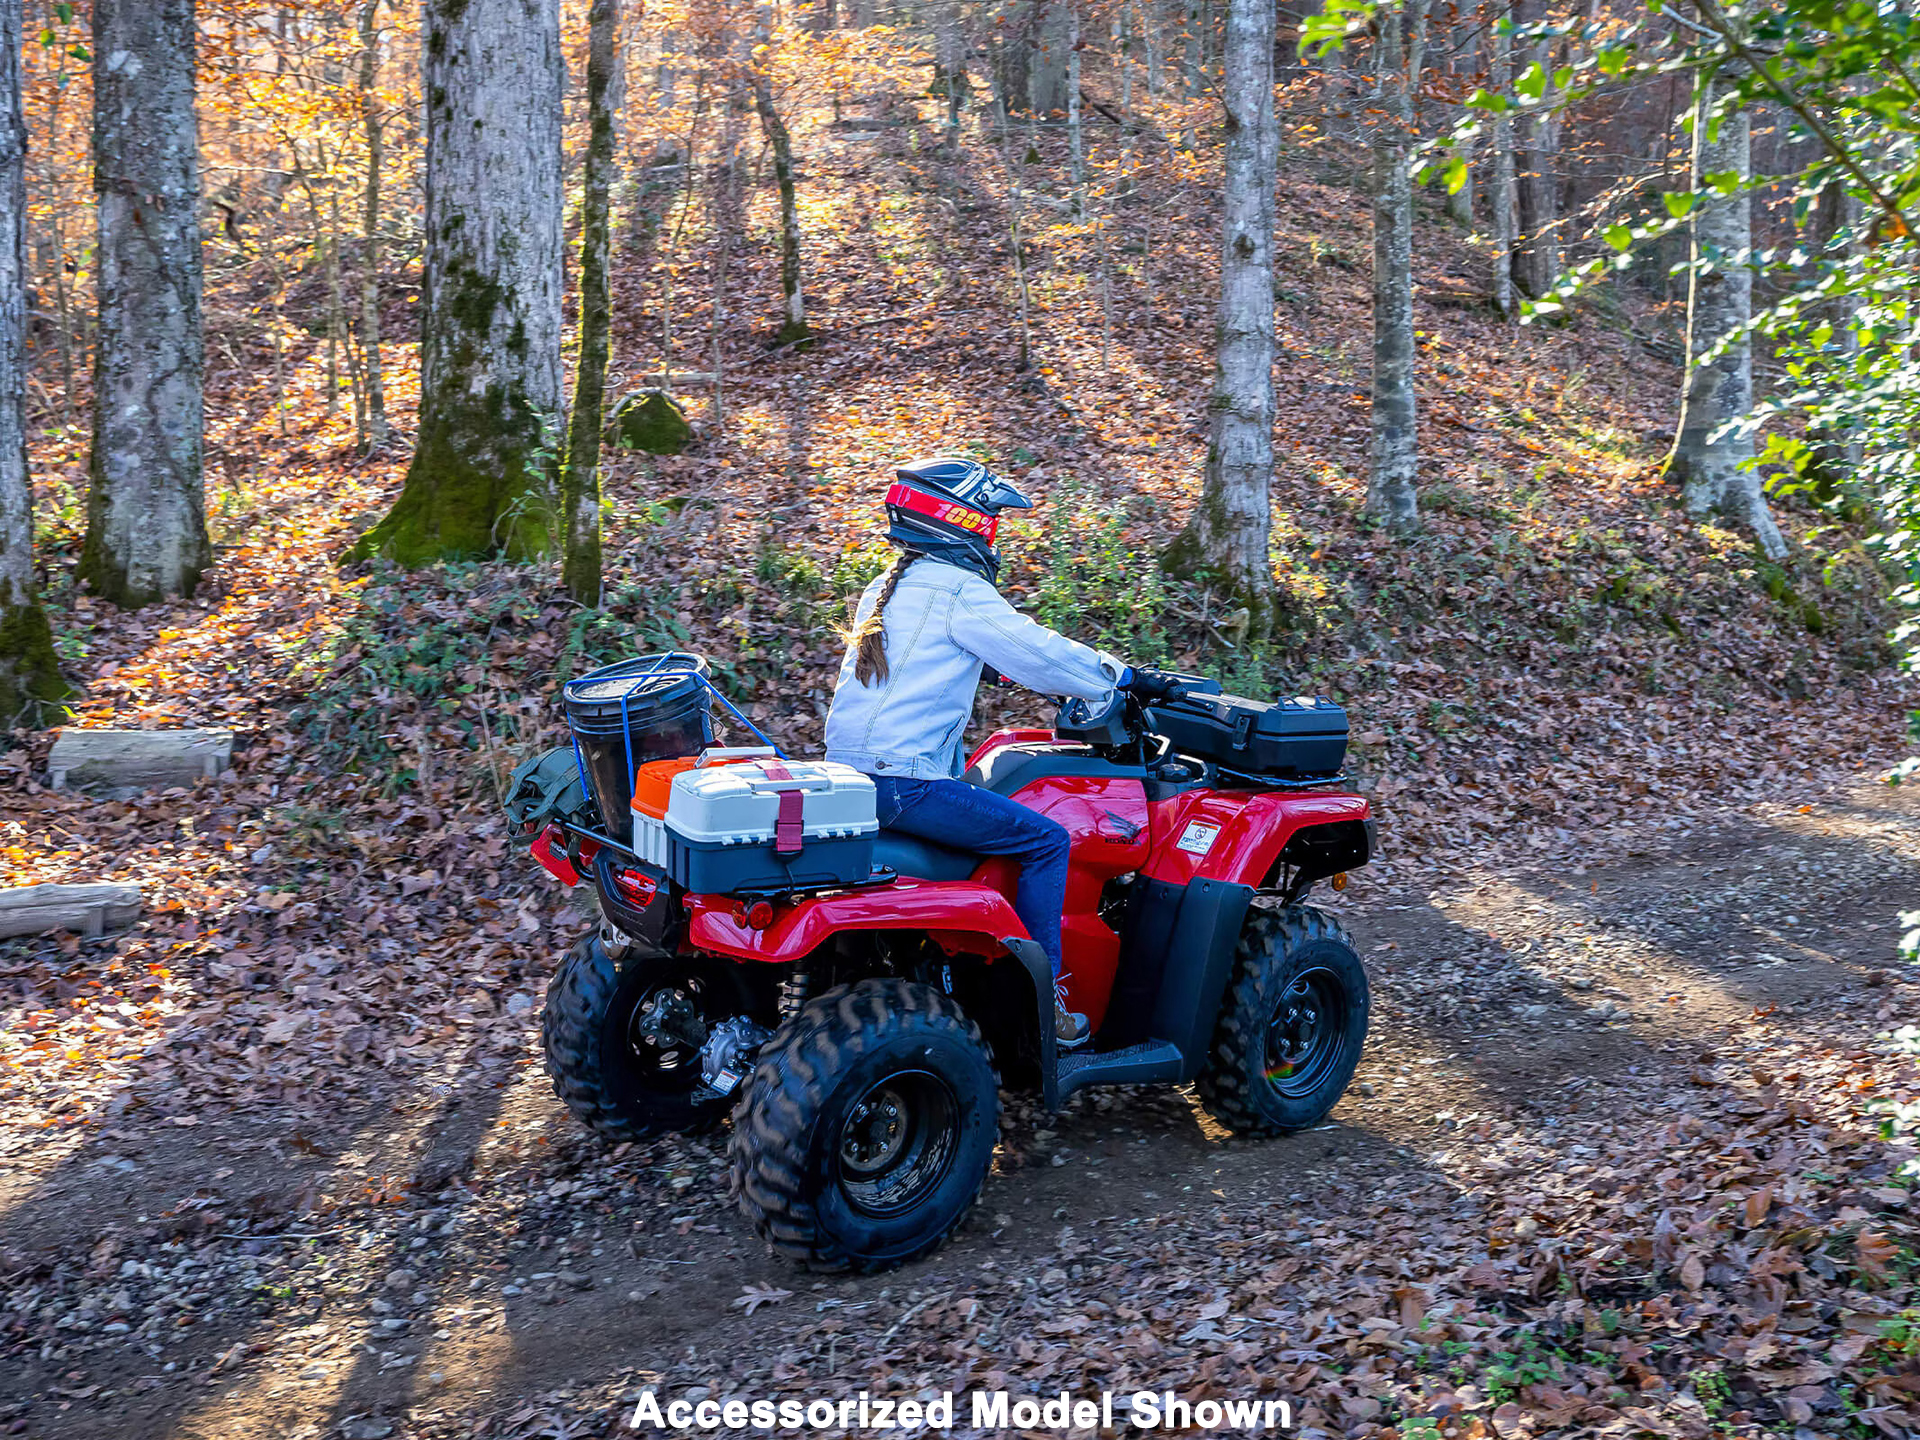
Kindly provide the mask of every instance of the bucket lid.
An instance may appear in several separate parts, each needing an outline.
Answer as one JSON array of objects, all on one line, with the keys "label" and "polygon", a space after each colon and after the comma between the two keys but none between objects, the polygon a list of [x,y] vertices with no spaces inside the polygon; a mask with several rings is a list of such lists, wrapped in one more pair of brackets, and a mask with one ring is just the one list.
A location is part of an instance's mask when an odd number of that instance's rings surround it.
[{"label": "bucket lid", "polygon": [[611,719],[645,713],[670,704],[691,699],[706,689],[705,679],[711,668],[704,656],[686,652],[669,652],[634,658],[591,671],[566,683],[562,700],[569,716],[582,719]]}]

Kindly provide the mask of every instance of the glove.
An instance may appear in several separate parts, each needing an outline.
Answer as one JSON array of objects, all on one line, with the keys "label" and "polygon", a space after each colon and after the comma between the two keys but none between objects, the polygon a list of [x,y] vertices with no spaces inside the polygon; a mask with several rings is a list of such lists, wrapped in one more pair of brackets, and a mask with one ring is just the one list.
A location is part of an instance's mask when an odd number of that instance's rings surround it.
[{"label": "glove", "polygon": [[1120,688],[1125,689],[1144,704],[1171,700],[1184,693],[1185,685],[1181,678],[1167,673],[1149,669],[1130,667],[1119,683]]}]

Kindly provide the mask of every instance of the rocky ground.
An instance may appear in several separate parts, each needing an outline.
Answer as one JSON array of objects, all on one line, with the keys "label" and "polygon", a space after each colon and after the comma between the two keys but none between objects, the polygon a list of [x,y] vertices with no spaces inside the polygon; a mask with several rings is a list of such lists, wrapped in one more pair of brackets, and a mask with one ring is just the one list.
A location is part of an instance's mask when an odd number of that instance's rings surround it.
[{"label": "rocky ground", "polygon": [[1188,1397],[1289,1398],[1299,1433],[1341,1436],[1911,1434],[1920,1417],[1911,1144],[1893,1110],[1914,1114],[1920,983],[1897,959],[1898,915],[1920,896],[1920,797],[1861,778],[1808,803],[1750,807],[1676,838],[1648,825],[1640,844],[1538,869],[1472,865],[1434,892],[1354,888],[1332,902],[1367,958],[1376,988],[1375,1028],[1357,1081],[1327,1127],[1273,1142],[1229,1139],[1184,1091],[1091,1093],[1052,1118],[1010,1096],[1002,1150],[978,1210],[954,1243],[926,1262],[871,1279],[806,1276],[770,1258],[727,1204],[721,1142],[713,1137],[610,1148],[579,1131],[546,1090],[531,1011],[498,1017],[512,1044],[485,1045],[362,1106],[315,1095],[120,1117],[8,1153],[0,1180],[0,1433],[56,1437],[569,1437],[619,1434],[641,1390],[744,1398],[1170,1389]]}]

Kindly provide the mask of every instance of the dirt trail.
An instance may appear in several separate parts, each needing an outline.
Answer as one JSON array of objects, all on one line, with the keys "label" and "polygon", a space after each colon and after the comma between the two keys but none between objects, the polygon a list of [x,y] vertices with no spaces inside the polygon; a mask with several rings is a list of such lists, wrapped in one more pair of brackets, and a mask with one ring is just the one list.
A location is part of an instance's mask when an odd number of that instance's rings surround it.
[{"label": "dirt trail", "polygon": [[[530,1063],[467,1076],[361,1115],[265,1110],[138,1134],[110,1131],[43,1172],[24,1162],[0,1178],[8,1268],[0,1324],[0,1432],[56,1437],[355,1437],[614,1433],[612,1401],[644,1377],[761,1376],[777,1389],[793,1329],[825,1320],[825,1354],[807,1352],[815,1387],[826,1373],[857,1383],[897,1370],[903,1325],[968,1285],[1065,1288],[1119,1265],[1150,1290],[1209,1278],[1155,1258],[1153,1233],[1196,1235],[1251,1206],[1269,1216],[1274,1258],[1299,1216],[1376,1214],[1382,1243],[1392,1243],[1393,1199],[1442,1182],[1466,1196],[1475,1134],[1549,1154],[1581,1124],[1608,1124],[1628,1152],[1661,1145],[1661,1129],[1689,1111],[1707,1061],[1776,1065],[1864,1044],[1876,1032],[1920,1017],[1920,986],[1896,963],[1897,915],[1920,897],[1920,795],[1858,782],[1805,809],[1736,816],[1657,859],[1482,873],[1429,897],[1352,890],[1335,903],[1367,960],[1376,988],[1376,1025],[1356,1084],[1326,1129],[1259,1144],[1228,1139],[1181,1093],[1088,1094],[1051,1119],[1016,1100],[996,1173],[963,1235],[930,1261],[887,1276],[855,1280],[804,1276],[770,1259],[725,1202],[721,1146],[714,1138],[607,1149],[577,1132]],[[747,1288],[795,1292],[747,1309]],[[298,1220],[318,1194],[332,1203]]]}]

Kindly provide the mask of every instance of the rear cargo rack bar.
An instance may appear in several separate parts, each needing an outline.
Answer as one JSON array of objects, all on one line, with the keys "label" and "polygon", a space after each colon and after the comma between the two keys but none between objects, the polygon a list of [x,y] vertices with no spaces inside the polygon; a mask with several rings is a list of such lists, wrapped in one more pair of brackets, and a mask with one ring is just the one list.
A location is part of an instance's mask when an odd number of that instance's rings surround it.
[{"label": "rear cargo rack bar", "polygon": [[1347,783],[1349,776],[1344,772],[1321,777],[1293,778],[1292,779],[1260,775],[1237,771],[1221,766],[1216,766],[1216,774],[1220,777],[1258,787],[1288,790],[1302,790],[1318,788]]}]

